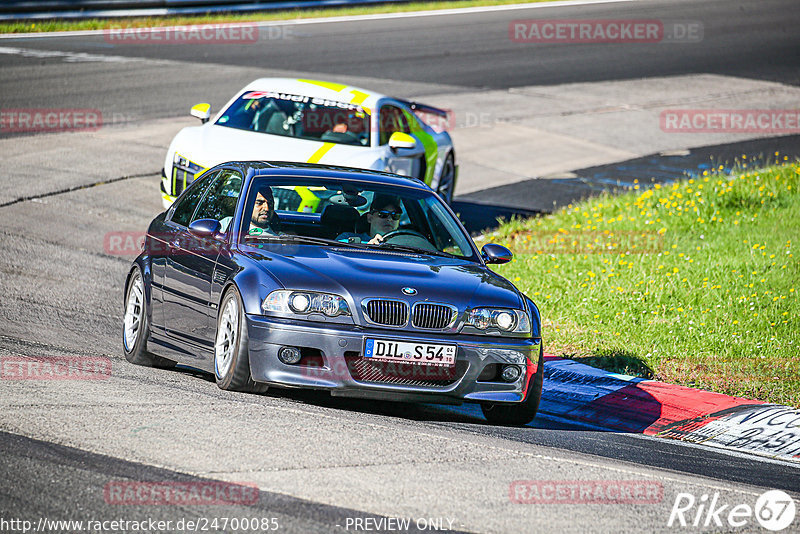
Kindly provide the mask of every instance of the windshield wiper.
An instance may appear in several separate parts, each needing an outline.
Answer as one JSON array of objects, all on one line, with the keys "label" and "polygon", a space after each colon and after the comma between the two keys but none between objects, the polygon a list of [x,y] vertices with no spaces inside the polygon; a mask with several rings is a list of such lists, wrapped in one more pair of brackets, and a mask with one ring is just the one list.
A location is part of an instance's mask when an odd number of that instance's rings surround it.
[{"label": "windshield wiper", "polygon": [[376,244],[345,242],[325,238],[299,235],[293,235],[283,234],[279,235],[265,234],[258,235],[248,235],[245,239],[264,240],[286,242],[297,242],[307,244],[312,244],[338,247],[384,249],[388,249],[421,254],[425,254],[453,258],[460,258],[458,256],[442,251],[389,243],[382,243]]},{"label": "windshield wiper", "polygon": [[286,241],[303,243],[304,244],[312,244],[332,246],[343,247],[349,247],[364,248],[363,244],[338,241],[333,239],[300,235],[294,235],[284,234],[278,235],[263,234],[259,235],[247,235],[247,239],[278,241],[286,242]]},{"label": "windshield wiper", "polygon": [[428,249],[406,245],[402,245],[389,243],[381,243],[373,246],[383,249],[389,249],[422,254],[426,254],[447,257],[459,257],[452,254],[434,249]]}]

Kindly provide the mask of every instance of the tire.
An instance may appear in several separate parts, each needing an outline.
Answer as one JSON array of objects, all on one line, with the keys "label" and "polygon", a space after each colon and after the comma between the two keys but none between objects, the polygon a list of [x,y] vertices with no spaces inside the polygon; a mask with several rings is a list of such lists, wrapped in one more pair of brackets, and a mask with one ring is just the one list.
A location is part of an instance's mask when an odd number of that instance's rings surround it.
[{"label": "tire", "polygon": [[221,301],[219,308],[214,348],[214,364],[215,376],[218,387],[223,390],[256,393],[262,393],[266,391],[268,386],[262,383],[258,383],[253,380],[250,371],[248,346],[249,342],[241,298],[236,288],[232,286],[225,293]]},{"label": "tire", "polygon": [[438,193],[448,205],[452,203],[455,185],[455,166],[453,153],[451,152],[446,158],[437,190]]},{"label": "tire", "polygon": [[176,362],[161,357],[151,353],[147,349],[147,340],[150,334],[149,316],[144,288],[144,282],[140,268],[137,266],[130,274],[126,289],[122,336],[123,351],[128,362],[138,365],[163,368],[170,368],[175,366]]},{"label": "tire", "polygon": [[488,422],[495,425],[508,426],[523,426],[533,421],[536,415],[541,400],[543,380],[544,361],[543,360],[543,344],[540,343],[540,349],[539,362],[537,367],[537,371],[530,383],[525,400],[519,404],[482,404],[481,407],[483,413]]}]

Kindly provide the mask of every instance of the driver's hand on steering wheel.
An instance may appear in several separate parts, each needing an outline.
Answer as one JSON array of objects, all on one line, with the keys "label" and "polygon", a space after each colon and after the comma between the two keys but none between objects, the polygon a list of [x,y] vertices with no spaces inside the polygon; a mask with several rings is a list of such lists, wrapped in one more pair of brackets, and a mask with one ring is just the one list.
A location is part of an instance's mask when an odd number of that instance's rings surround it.
[{"label": "driver's hand on steering wheel", "polygon": [[384,239],[383,235],[379,234],[377,234],[367,243],[373,245],[377,245],[381,244],[384,240]]}]

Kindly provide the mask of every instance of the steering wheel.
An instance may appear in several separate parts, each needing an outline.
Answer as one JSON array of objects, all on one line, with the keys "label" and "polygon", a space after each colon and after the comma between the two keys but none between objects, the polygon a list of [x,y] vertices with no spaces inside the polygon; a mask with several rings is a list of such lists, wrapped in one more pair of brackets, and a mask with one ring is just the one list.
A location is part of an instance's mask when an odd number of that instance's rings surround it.
[{"label": "steering wheel", "polygon": [[411,229],[399,229],[388,232],[383,237],[383,243],[389,243],[389,241],[397,241],[396,244],[410,246],[426,250],[438,250],[435,246],[431,244],[425,236],[419,232]]}]

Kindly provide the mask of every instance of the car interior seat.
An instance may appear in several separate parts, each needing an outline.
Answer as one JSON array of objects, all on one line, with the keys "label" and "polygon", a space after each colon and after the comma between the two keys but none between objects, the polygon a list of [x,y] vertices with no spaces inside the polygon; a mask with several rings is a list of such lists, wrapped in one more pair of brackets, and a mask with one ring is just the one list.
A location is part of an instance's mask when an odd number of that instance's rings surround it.
[{"label": "car interior seat", "polygon": [[269,121],[272,116],[278,109],[274,102],[270,101],[265,105],[256,111],[251,122],[251,128],[256,131],[261,132],[265,132]]},{"label": "car interior seat", "polygon": [[365,214],[360,215],[356,221],[355,220],[354,229],[355,233],[360,233],[358,234],[364,233],[369,234],[370,226],[369,222],[367,221],[367,217],[368,213],[363,213]]},{"label": "car interior seat", "polygon": [[320,218],[321,225],[328,230],[328,234],[332,239],[345,232],[352,232],[356,222],[359,218],[359,214],[357,210],[351,206],[339,204],[328,204],[323,211]]},{"label": "car interior seat", "polygon": [[292,134],[292,128],[287,129],[283,128],[285,123],[288,118],[288,115],[282,111],[278,110],[271,115],[263,132],[270,134],[283,135]]}]

